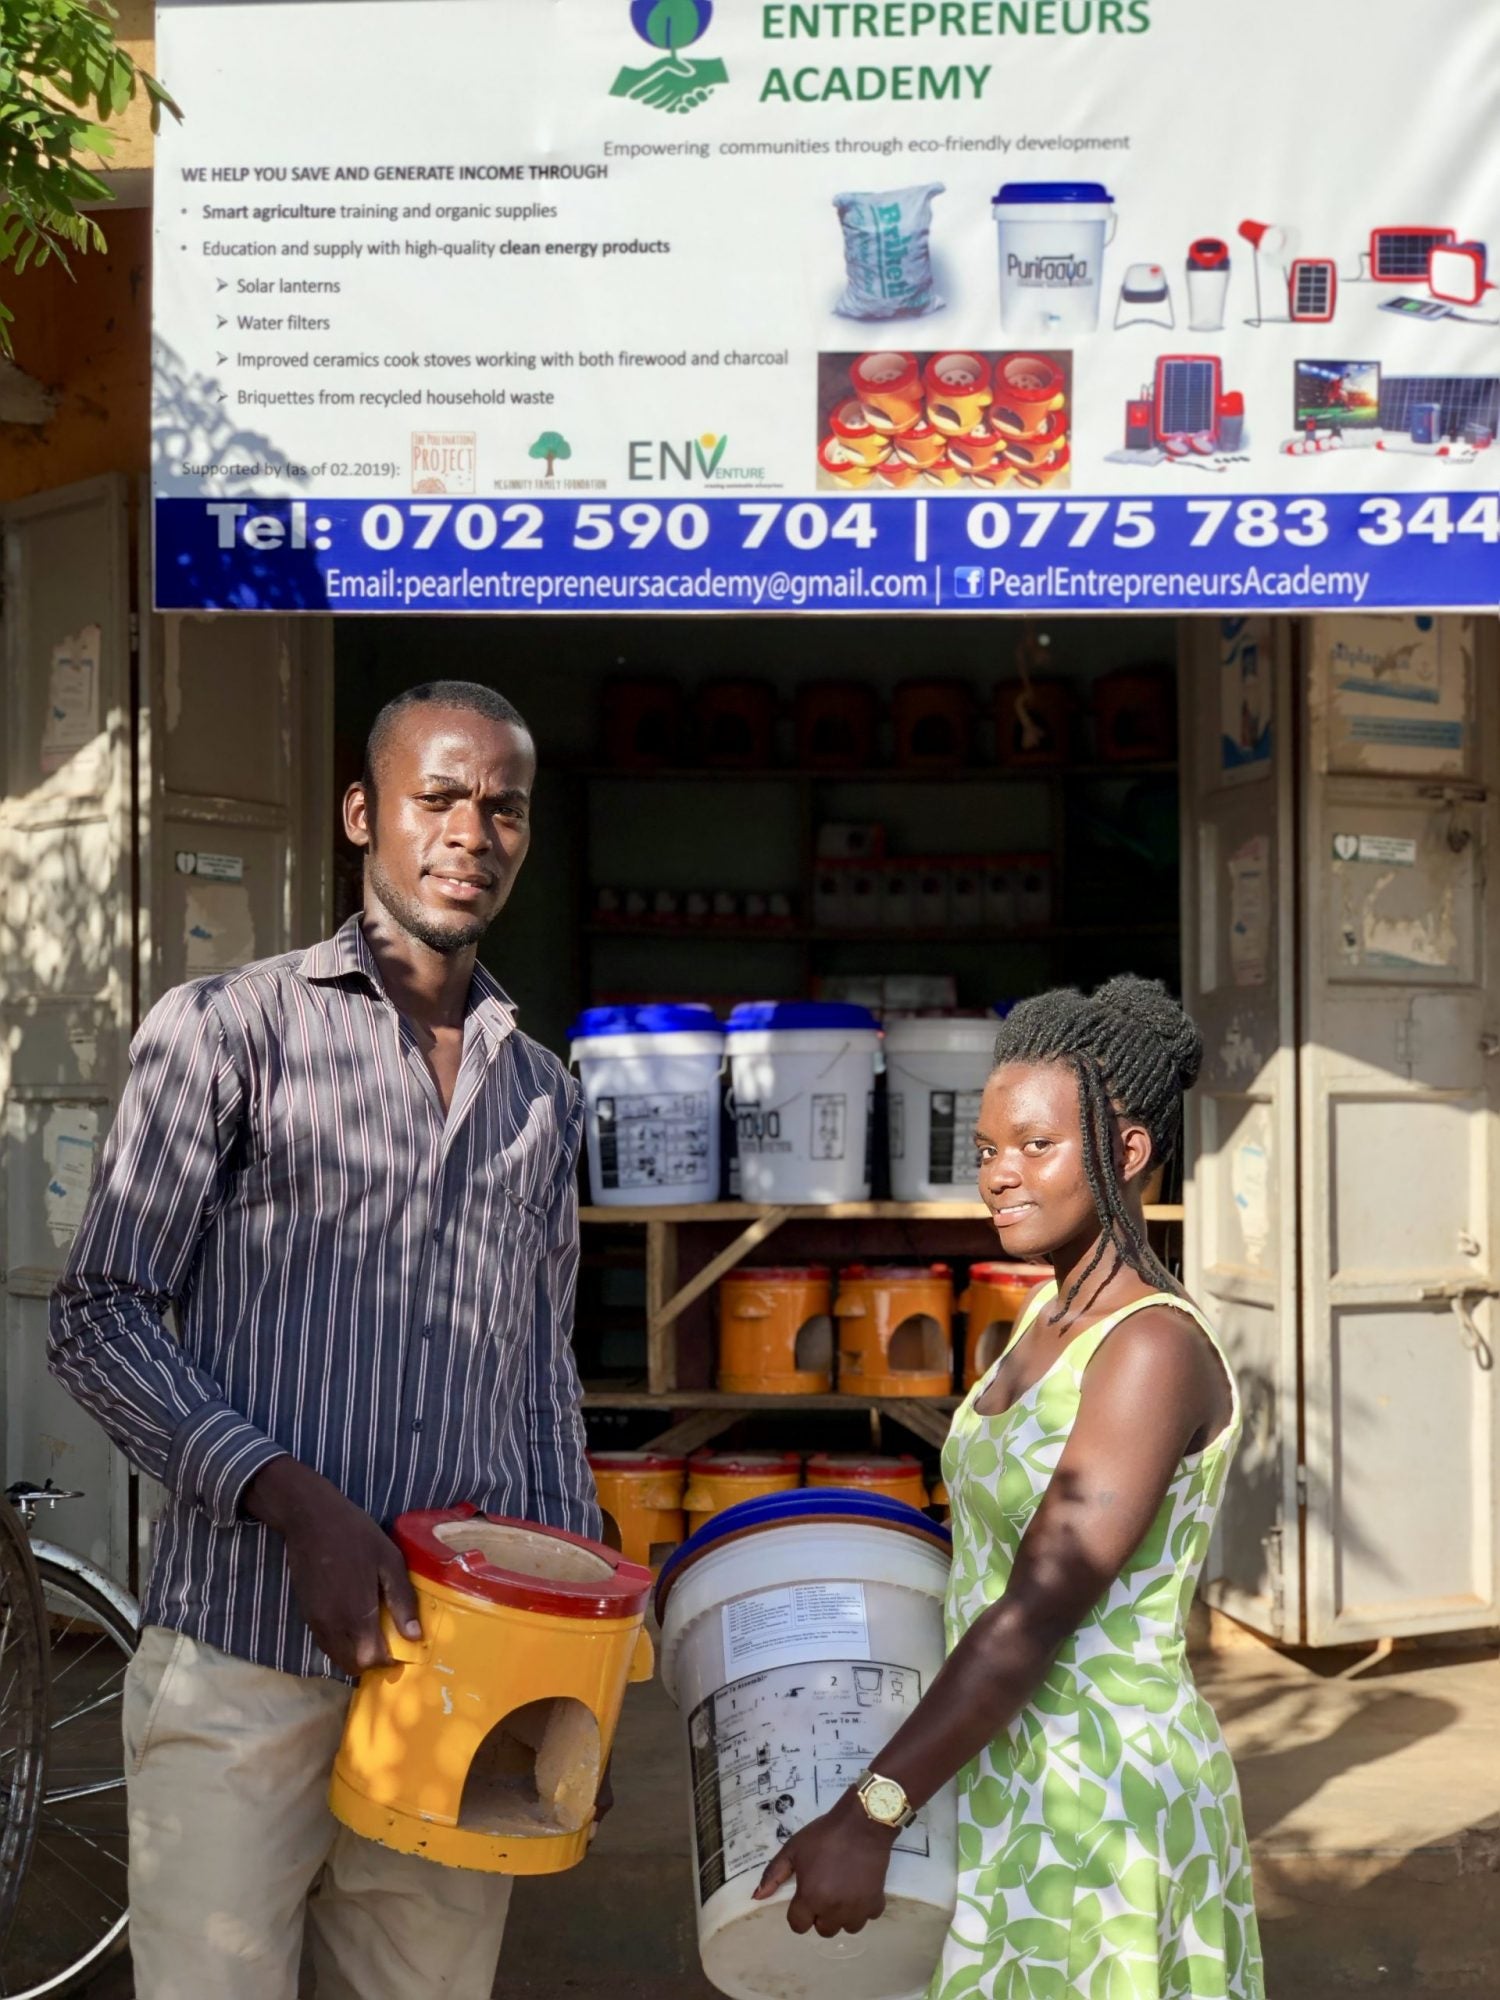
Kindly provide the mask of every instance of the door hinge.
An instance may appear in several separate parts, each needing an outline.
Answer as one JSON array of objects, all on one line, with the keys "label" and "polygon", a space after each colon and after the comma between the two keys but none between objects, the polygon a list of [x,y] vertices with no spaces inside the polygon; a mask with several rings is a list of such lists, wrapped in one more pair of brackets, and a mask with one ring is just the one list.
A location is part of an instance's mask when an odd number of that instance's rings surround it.
[{"label": "door hinge", "polygon": [[1299,1463],[1296,1469],[1295,1482],[1297,1503],[1299,1510],[1305,1510],[1308,1503],[1308,1469],[1305,1463]]},{"label": "door hinge", "polygon": [[139,613],[131,611],[128,618],[128,639],[131,661],[138,661],[140,653],[140,641],[141,633]]}]

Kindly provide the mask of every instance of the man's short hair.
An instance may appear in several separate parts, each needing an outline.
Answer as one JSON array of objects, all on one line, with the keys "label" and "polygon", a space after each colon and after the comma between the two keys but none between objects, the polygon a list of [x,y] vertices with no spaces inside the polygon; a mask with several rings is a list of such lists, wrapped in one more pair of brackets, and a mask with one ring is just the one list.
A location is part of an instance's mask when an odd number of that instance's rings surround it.
[{"label": "man's short hair", "polygon": [[376,809],[377,783],[376,770],[392,734],[409,711],[421,707],[456,709],[474,713],[531,735],[529,728],[516,706],[496,690],[481,684],[457,680],[438,680],[415,686],[392,699],[378,713],[367,737],[361,780],[372,820]]}]

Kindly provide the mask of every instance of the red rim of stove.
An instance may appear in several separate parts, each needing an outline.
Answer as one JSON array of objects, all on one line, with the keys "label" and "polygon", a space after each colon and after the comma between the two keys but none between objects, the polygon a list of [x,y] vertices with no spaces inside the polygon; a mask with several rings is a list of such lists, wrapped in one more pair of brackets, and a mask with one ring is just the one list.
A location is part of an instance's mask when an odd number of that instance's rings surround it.
[{"label": "red rim of stove", "polygon": [[607,1451],[587,1453],[589,1466],[596,1471],[628,1473],[682,1473],[686,1466],[686,1457],[649,1452]]},{"label": "red rim of stove", "polygon": [[769,1281],[800,1282],[826,1282],[830,1280],[830,1267],[822,1266],[746,1266],[726,1274],[720,1281],[720,1287]]},{"label": "red rim of stove", "polygon": [[[484,1514],[468,1503],[450,1509],[416,1511],[399,1516],[392,1532],[410,1571],[464,1595],[519,1610],[587,1619],[627,1619],[644,1613],[655,1581],[649,1569],[625,1560],[620,1552],[576,1534],[513,1517]],[[585,1551],[608,1565],[609,1576],[577,1581],[546,1579],[506,1570],[488,1560],[480,1552],[437,1540],[437,1528],[471,1521],[548,1536]]]},{"label": "red rim of stove", "polygon": [[822,1475],[833,1484],[891,1483],[921,1476],[921,1463],[910,1454],[888,1455],[871,1455],[818,1453],[808,1459],[807,1474],[809,1484]]},{"label": "red rim of stove", "polygon": [[909,1281],[951,1278],[952,1270],[947,1263],[935,1263],[930,1265],[914,1266],[851,1265],[841,1268],[841,1280],[874,1281]]},{"label": "red rim of stove", "polygon": [[717,1453],[704,1449],[691,1454],[688,1461],[690,1471],[715,1476],[773,1477],[789,1472],[801,1475],[801,1461],[796,1452],[736,1453]]}]

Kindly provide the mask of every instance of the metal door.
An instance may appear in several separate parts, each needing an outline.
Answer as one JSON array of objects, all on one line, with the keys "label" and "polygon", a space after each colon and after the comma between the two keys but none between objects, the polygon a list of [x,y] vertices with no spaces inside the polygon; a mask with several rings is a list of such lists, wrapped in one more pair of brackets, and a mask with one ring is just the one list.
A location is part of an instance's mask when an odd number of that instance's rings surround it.
[{"label": "metal door", "polygon": [[128,488],[108,478],[3,507],[0,516],[4,540],[3,691],[0,700],[0,1013],[0,1179],[3,1201],[5,1481],[47,1476],[88,1493],[55,1528],[118,1576],[129,1573],[129,1493],[123,1460],[45,1370],[47,1299],[81,1211],[95,1153],[123,1078],[133,1014],[132,698]]},{"label": "metal door", "polygon": [[[6,1259],[5,1471],[86,1489],[87,1501],[58,1515],[55,1532],[121,1577],[131,1577],[157,1500],[150,1482],[134,1482],[99,1430],[46,1374],[46,1299],[67,1251],[93,1163],[126,1073],[129,1037],[145,1011],[170,985],[308,943],[324,932],[331,903],[331,620],[141,618],[133,670],[127,489],[119,482],[99,482],[0,510],[5,546],[4,800],[0,804],[0,1043]],[[139,575],[149,575],[142,508]]]},{"label": "metal door", "polygon": [[1347,617],[1309,623],[1301,1053],[1307,1636],[1313,1644],[1492,1625],[1500,1612],[1495,1541],[1497,1283],[1497,1069],[1500,1065],[1500,995],[1496,989],[1497,654],[1495,626],[1456,619]]},{"label": "metal door", "polygon": [[1186,1281],[1216,1325],[1237,1376],[1246,1428],[1204,1580],[1208,1599],[1269,1637],[1299,1637],[1296,1133],[1294,734],[1289,694],[1292,629],[1285,621],[1184,619],[1181,631],[1184,1000],[1205,1035],[1205,1067],[1186,1108]]}]

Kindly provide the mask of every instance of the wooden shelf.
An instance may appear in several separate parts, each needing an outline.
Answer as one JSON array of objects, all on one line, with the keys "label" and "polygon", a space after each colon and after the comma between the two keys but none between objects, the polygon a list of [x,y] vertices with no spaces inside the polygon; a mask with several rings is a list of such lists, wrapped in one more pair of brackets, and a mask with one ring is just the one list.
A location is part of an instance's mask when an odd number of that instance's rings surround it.
[{"label": "wooden shelf", "polygon": [[1141,777],[1177,775],[1176,761],[1130,763],[1082,763],[1038,767],[971,765],[944,771],[875,767],[851,771],[833,771],[786,767],[752,769],[683,766],[631,769],[594,764],[567,765],[562,769],[571,777],[622,783],[791,783],[834,786],[862,786],[894,783],[939,785],[1009,783],[1049,784],[1112,780],[1127,781]]},{"label": "wooden shelf", "polygon": [[[678,1324],[684,1314],[787,1223],[860,1224],[875,1222],[957,1225],[969,1230],[988,1228],[988,1212],[977,1199],[918,1203],[870,1201],[814,1205],[740,1203],[583,1206],[580,1221],[590,1225],[632,1225],[644,1228],[648,1389],[617,1393],[633,1398],[614,1407],[689,1407],[698,1412],[683,1429],[700,1440],[730,1421],[725,1410],[762,1407],[758,1399],[717,1397],[705,1390],[683,1391],[676,1388]],[[684,1281],[680,1276],[680,1232],[706,1225],[732,1231],[731,1240]],[[912,1403],[902,1403],[900,1420],[923,1436],[932,1432],[935,1420]],[[1181,1222],[1184,1210],[1174,1204],[1147,1206],[1147,1221]],[[837,1407],[835,1399],[813,1399],[813,1407]],[[792,1407],[796,1399],[765,1399]]]},{"label": "wooden shelf", "polygon": [[950,1415],[962,1400],[956,1396],[903,1399],[862,1397],[837,1393],[805,1395],[739,1395],[704,1389],[675,1390],[657,1393],[645,1389],[619,1390],[606,1387],[584,1388],[584,1408],[632,1410],[649,1409],[682,1409],[754,1412],[773,1409],[860,1412],[873,1411],[896,1415],[919,1400],[923,1407]]},{"label": "wooden shelf", "polygon": [[[846,1221],[985,1222],[988,1218],[983,1203],[955,1200],[914,1203],[872,1201],[811,1205],[779,1205],[740,1203],[583,1206],[580,1219],[586,1223],[622,1223],[727,1224],[748,1222],[774,1215],[780,1221]],[[1173,1223],[1184,1220],[1182,1204],[1147,1205],[1144,1216],[1148,1222]]]},{"label": "wooden shelf", "polygon": [[940,945],[947,948],[1113,938],[1123,936],[1176,937],[1181,926],[1174,920],[1096,925],[1063,925],[1000,929],[970,928],[903,929],[820,926],[675,925],[647,922],[590,922],[583,928],[592,937],[644,938],[690,942],[695,946],[707,943],[859,943]]}]

